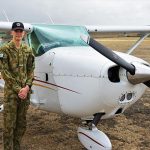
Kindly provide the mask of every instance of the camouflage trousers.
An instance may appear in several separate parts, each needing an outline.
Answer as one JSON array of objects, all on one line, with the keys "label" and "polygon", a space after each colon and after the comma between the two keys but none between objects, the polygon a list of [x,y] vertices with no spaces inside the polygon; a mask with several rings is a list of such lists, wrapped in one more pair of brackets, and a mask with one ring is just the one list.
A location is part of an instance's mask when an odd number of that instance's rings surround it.
[{"label": "camouflage trousers", "polygon": [[29,96],[28,99],[24,100],[19,99],[17,94],[13,93],[12,93],[11,89],[9,92],[8,88],[6,93],[4,89],[4,113],[3,111],[4,117],[4,127],[3,138],[3,142],[4,150],[20,150],[20,146],[21,140],[25,132],[26,128],[26,115],[29,104]]}]

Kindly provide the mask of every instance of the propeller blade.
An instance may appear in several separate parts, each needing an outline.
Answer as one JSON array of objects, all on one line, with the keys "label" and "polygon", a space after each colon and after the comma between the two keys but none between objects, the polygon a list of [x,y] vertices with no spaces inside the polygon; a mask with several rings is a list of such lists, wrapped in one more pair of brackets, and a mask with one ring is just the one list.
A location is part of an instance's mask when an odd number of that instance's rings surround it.
[{"label": "propeller blade", "polygon": [[136,74],[135,73],[135,67],[131,64],[127,62],[115,53],[110,49],[99,43],[92,38],[88,36],[84,35],[81,36],[81,37],[87,44],[93,48],[98,52],[106,57],[110,60],[114,62],[125,69],[132,75]]}]

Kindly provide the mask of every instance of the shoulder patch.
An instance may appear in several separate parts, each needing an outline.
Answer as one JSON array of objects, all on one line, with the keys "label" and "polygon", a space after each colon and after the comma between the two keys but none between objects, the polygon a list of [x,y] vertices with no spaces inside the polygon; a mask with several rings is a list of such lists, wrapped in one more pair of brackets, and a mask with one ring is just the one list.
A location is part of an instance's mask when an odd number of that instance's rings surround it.
[{"label": "shoulder patch", "polygon": [[6,44],[1,47],[1,52],[0,53],[3,52],[7,51],[8,49],[9,51],[9,47],[8,44]]}]

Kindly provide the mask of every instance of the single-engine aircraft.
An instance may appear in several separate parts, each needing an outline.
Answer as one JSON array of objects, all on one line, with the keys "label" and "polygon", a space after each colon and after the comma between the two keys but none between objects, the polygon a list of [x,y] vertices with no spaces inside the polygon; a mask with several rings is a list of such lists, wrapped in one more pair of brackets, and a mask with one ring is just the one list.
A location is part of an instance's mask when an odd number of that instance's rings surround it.
[{"label": "single-engine aircraft", "polygon": [[[147,87],[150,87],[150,64],[142,59],[130,55],[133,50],[150,34],[150,26],[81,26],[61,25],[33,24],[25,23],[25,29],[28,34],[25,38],[25,40],[33,50],[35,56],[35,75],[33,83],[31,99],[32,104],[42,110],[58,113],[63,113],[75,117],[81,118],[82,122],[82,126],[78,128],[78,138],[87,150],[109,150],[113,148],[110,141],[106,134],[96,128],[97,125],[100,120],[110,118],[122,113],[139,99],[144,93]],[[140,33],[141,37],[127,52],[128,53],[115,52],[94,40],[89,34],[90,32],[111,33]],[[1,44],[9,40],[8,33],[11,29],[12,22],[0,22],[0,34]],[[4,82],[1,78],[0,87],[4,88]],[[3,109],[3,105],[1,105],[1,112]]]}]

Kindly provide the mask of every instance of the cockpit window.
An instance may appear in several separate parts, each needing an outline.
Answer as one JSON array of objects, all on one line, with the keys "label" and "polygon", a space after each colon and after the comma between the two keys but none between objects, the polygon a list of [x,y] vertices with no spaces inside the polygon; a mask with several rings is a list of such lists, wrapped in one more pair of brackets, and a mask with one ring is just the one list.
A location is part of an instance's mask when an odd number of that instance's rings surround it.
[{"label": "cockpit window", "polygon": [[79,37],[83,34],[88,35],[88,34],[87,30],[83,27],[78,26],[74,26],[56,25],[34,25],[33,32],[28,35],[28,39],[29,43],[32,48],[34,52],[35,56],[39,56],[43,54],[51,49],[59,47],[63,47],[80,46],[87,46],[87,44]]}]

